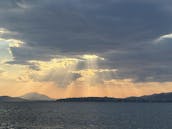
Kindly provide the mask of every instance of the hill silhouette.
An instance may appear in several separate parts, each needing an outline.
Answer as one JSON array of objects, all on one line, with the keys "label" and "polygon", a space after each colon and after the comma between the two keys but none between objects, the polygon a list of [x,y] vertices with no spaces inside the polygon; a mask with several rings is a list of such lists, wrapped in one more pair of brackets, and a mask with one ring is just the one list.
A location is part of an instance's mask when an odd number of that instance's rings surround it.
[{"label": "hill silhouette", "polygon": [[148,95],[139,97],[132,97],[122,98],[104,97],[87,97],[69,98],[59,99],[55,100],[48,97],[48,96],[36,93],[30,93],[20,97],[1,96],[0,97],[0,102],[18,102],[35,101],[48,101],[65,102],[172,102],[172,92],[168,92],[170,93],[164,93]]},{"label": "hill silhouette", "polygon": [[67,98],[55,100],[58,102],[172,102],[172,92],[169,93],[163,93],[150,95],[138,97],[134,97],[120,98],[104,97],[85,97],[71,98]]},{"label": "hill silhouette", "polygon": [[54,99],[52,99],[47,96],[46,95],[34,92],[30,92],[32,93],[28,93],[21,96],[19,97],[21,98],[32,101],[50,101]]},{"label": "hill silhouette", "polygon": [[14,97],[4,96],[0,96],[0,102],[23,102],[28,100],[26,100],[18,97]]}]

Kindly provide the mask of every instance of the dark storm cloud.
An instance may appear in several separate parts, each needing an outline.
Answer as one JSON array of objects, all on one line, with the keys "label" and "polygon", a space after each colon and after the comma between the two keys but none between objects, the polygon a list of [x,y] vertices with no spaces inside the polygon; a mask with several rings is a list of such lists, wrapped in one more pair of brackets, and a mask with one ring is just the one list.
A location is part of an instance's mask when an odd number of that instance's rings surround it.
[{"label": "dark storm cloud", "polygon": [[25,64],[28,60],[48,60],[58,55],[77,55],[83,53],[95,53],[100,54],[103,52],[108,53],[108,51],[115,51],[110,54],[105,54],[108,63],[108,67],[116,68],[119,69],[119,76],[124,78],[131,77],[138,81],[168,81],[172,77],[171,62],[171,53],[170,48],[172,47],[170,43],[171,39],[168,42],[159,44],[153,44],[154,40],[163,35],[172,33],[172,8],[171,10],[172,2],[169,0],[146,0],[142,1],[136,0],[71,0],[28,0],[30,1],[22,0],[8,0],[4,1],[0,1],[0,27],[8,29],[11,31],[17,32],[17,34],[13,35],[13,38],[20,39],[26,43],[23,47],[17,48],[12,48],[13,55],[15,60],[11,63]]},{"label": "dark storm cloud", "polygon": [[166,39],[164,40],[159,42],[155,42],[149,45],[144,47],[142,46],[140,49],[130,50],[122,52],[116,52],[109,54],[107,54],[108,64],[109,62],[108,66],[111,66],[119,68],[118,69],[116,77],[123,78],[132,78],[136,81],[161,81],[159,82],[167,81],[171,81],[172,75],[172,52],[171,50],[172,46],[171,41],[172,43],[172,38],[170,43],[169,40],[171,39]]},{"label": "dark storm cloud", "polygon": [[58,56],[54,54],[58,53],[58,51],[53,50],[53,51],[49,48],[45,48],[37,47],[25,46],[25,45],[19,48],[17,47],[12,47],[11,50],[12,54],[13,52],[14,57],[14,61],[10,61],[9,63],[14,64],[12,63],[16,64],[14,63],[18,64],[22,63],[22,62],[27,64],[27,61],[32,60],[45,60],[47,61],[51,59],[52,58],[58,57]]},{"label": "dark storm cloud", "polygon": [[[127,48],[133,46],[137,42],[149,40],[157,37],[161,34],[165,34],[171,32],[169,25],[171,21],[171,14],[167,14],[166,10],[163,10],[158,3],[131,1],[126,2],[124,1],[94,1],[73,0],[69,1],[69,0],[58,1],[54,0],[48,2],[47,0],[40,1],[36,1],[24,2],[19,1],[13,2],[8,1],[2,3],[9,3],[3,5],[8,7],[7,11],[2,11],[1,26],[2,26],[10,30],[19,32],[18,38],[23,39],[29,45],[33,47],[43,47],[59,49],[59,50],[67,52],[86,51],[91,51],[95,52],[103,48],[105,50],[117,48]],[[27,8],[20,8],[25,7]]]}]

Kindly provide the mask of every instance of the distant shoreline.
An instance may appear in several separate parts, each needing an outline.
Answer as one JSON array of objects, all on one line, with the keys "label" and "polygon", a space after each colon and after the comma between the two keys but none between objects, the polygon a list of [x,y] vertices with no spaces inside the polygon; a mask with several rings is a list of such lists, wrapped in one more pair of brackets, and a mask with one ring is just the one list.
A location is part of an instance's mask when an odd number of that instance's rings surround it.
[{"label": "distant shoreline", "polygon": [[124,102],[123,103],[127,102],[134,103],[171,103],[172,101],[172,92],[168,93],[163,93],[150,95],[138,97],[119,98],[107,97],[84,97],[68,98],[58,99],[54,100],[56,99],[50,100],[28,100],[18,97],[1,96],[0,97],[0,102],[109,102],[120,103]]},{"label": "distant shoreline", "polygon": [[163,100],[165,99],[158,100],[154,99],[154,100],[142,98],[143,97],[132,97],[121,99],[123,98],[119,98],[103,97],[80,97],[78,98],[69,98],[61,99],[57,99],[56,102],[107,102],[122,103],[157,103],[155,102],[160,103],[171,103],[172,101],[172,100]]}]

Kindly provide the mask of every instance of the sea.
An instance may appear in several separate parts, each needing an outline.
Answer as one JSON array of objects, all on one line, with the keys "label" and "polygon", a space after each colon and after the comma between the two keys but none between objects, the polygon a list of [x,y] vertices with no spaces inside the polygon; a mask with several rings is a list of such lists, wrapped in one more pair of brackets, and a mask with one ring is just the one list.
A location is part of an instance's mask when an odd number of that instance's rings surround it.
[{"label": "sea", "polygon": [[7,103],[0,103],[0,129],[172,129],[172,103],[124,103],[102,102],[13,102]]}]

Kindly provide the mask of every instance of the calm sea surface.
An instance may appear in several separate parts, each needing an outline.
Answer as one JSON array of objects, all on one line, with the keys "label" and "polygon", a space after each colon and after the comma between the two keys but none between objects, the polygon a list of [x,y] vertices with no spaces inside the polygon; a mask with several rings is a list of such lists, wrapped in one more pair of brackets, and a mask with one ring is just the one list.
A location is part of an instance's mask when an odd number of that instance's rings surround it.
[{"label": "calm sea surface", "polygon": [[28,103],[0,103],[0,129],[172,129],[172,103],[91,103],[66,103],[44,102],[32,102]]}]

